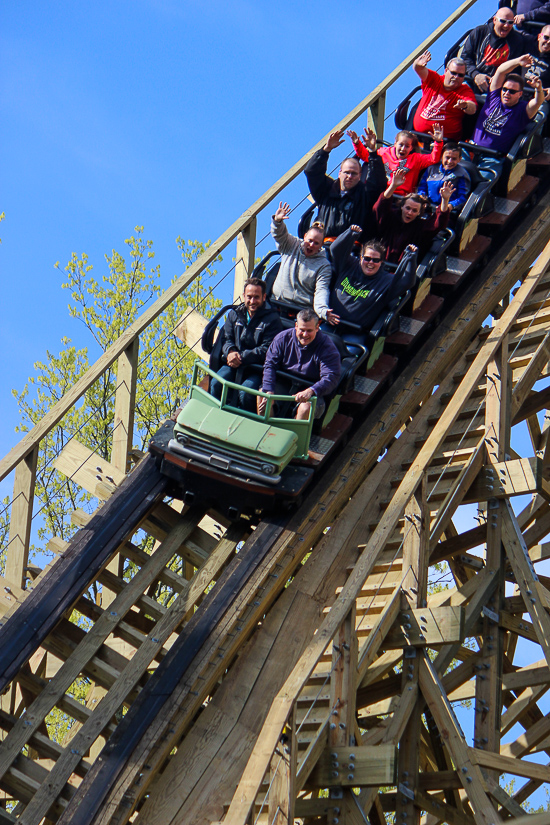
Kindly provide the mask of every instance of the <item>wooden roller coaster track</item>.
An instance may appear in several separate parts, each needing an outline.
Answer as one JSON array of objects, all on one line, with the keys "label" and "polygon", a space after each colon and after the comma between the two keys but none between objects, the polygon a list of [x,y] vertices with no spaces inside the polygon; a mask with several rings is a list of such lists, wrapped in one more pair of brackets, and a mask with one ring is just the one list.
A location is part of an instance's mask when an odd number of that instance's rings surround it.
[{"label": "wooden roller coaster track", "polygon": [[[74,514],[81,528],[68,544],[52,539],[58,558],[23,590],[30,517],[20,499],[30,500],[39,439],[61,411],[55,413],[1,462],[5,473],[17,464],[14,543],[0,594],[0,790],[0,823],[79,825],[182,825],[186,823],[410,823],[491,824],[510,819],[523,825],[526,804],[550,781],[550,708],[545,705],[550,687],[550,581],[539,568],[550,555],[550,483],[547,476],[550,420],[537,415],[549,406],[550,391],[536,384],[549,373],[550,345],[550,194],[523,218],[369,414],[294,513],[232,524],[198,506],[187,509],[165,499],[165,482],[149,456],[125,475],[131,416],[108,464],[73,441],[60,458],[59,468],[104,502],[93,515]],[[55,707],[71,720],[64,742],[50,739],[46,722]],[[119,356],[132,376],[134,329],[93,375]],[[513,426],[527,427],[532,449],[522,457],[510,445]],[[447,565],[454,582],[442,590],[428,586],[437,565]],[[463,526],[463,504],[477,504],[477,526]],[[90,685],[84,702],[76,700],[71,689],[81,679]],[[137,546],[136,530],[153,538],[151,554]],[[132,390],[118,397],[119,412],[132,407]],[[526,819],[533,825],[549,822],[547,813]],[[523,508],[511,508],[515,496],[525,496]],[[120,575],[130,561],[132,577]],[[85,470],[91,458],[97,471]]]}]

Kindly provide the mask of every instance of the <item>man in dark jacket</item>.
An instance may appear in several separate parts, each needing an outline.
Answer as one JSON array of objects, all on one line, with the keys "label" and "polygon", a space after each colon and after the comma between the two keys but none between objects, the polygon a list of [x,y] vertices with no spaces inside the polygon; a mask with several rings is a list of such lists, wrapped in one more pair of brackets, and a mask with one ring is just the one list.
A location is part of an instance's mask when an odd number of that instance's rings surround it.
[{"label": "man in dark jacket", "polygon": [[369,156],[366,179],[364,184],[361,179],[361,165],[358,159],[354,158],[347,159],[342,162],[337,180],[327,175],[327,167],[330,151],[344,143],[344,130],[331,133],[323,148],[314,154],[304,169],[310,191],[319,209],[318,218],[325,226],[325,235],[327,240],[332,240],[354,224],[363,227],[365,238],[373,234],[372,208],[379,195],[386,188],[386,177],[383,162],[376,150],[376,136],[373,130],[368,130],[367,141]]},{"label": "man in dark jacket", "polygon": [[[335,328],[346,342],[351,344],[358,343],[364,344],[369,330],[386,307],[395,299],[402,295],[414,285],[416,274],[416,255],[417,249],[413,244],[407,247],[401,264],[395,273],[387,270],[384,265],[385,247],[380,242],[373,240],[365,243],[359,259],[352,254],[354,242],[361,233],[361,228],[354,225],[339,237],[330,248],[335,274],[334,284],[329,301]],[[363,332],[345,330],[346,320],[361,327]],[[340,332],[340,324],[344,326]]]},{"label": "man in dark jacket", "polygon": [[486,92],[491,79],[499,66],[505,62],[518,57],[530,50],[532,38],[527,37],[514,30],[514,12],[509,8],[500,8],[494,16],[491,22],[475,28],[471,31],[467,38],[461,55],[466,65],[466,71],[481,92]]},{"label": "man in dark jacket", "polygon": [[[269,347],[274,337],[283,329],[279,314],[266,302],[265,283],[257,278],[249,278],[244,284],[243,303],[228,313],[223,331],[224,341],[222,352],[223,366],[217,371],[220,376],[235,383],[258,390],[261,383],[261,370],[248,370],[251,365],[263,365]],[[253,395],[245,392],[239,392],[239,407],[249,411],[256,411],[256,400]],[[211,384],[211,393],[217,398],[221,398],[222,386],[220,382],[213,380]]]},{"label": "man in dark jacket", "polygon": [[[524,22],[550,23],[550,0],[518,0],[516,10],[514,21],[516,26],[521,27]],[[511,6],[510,0],[504,5]]]}]

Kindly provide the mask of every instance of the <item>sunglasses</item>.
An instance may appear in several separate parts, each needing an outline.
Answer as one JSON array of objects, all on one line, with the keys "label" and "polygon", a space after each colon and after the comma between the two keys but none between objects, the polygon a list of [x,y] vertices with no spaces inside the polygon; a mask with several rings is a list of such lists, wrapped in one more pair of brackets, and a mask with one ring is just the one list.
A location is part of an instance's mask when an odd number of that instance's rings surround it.
[{"label": "sunglasses", "polygon": [[496,18],[496,19],[501,25],[512,26],[513,26],[514,21],[500,18]]},{"label": "sunglasses", "polygon": [[458,72],[450,69],[448,70],[451,76],[459,77],[463,77],[465,76],[465,72]]},{"label": "sunglasses", "polygon": [[366,262],[380,263],[382,259],[380,258],[375,258],[368,256],[363,256],[362,259],[365,263]]},{"label": "sunglasses", "polygon": [[508,87],[503,87],[502,90],[503,93],[513,94],[517,94],[521,93],[521,90],[518,90],[512,89]]}]

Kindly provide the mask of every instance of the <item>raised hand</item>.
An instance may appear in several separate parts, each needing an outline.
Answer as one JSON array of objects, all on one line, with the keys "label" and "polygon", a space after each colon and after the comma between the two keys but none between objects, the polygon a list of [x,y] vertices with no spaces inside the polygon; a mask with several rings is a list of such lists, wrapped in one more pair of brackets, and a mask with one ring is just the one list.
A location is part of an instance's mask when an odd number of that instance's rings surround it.
[{"label": "raised hand", "polygon": [[440,193],[442,200],[448,204],[451,197],[455,190],[454,186],[450,180],[445,180],[443,184],[441,185],[440,189]]},{"label": "raised hand", "polygon": [[350,138],[354,144],[360,143],[359,142],[359,138],[357,134],[354,130],[349,129],[346,133]]},{"label": "raised hand", "polygon": [[525,68],[531,67],[533,63],[533,59],[530,54],[526,54],[521,56],[518,60],[519,65]]},{"label": "raised hand", "polygon": [[350,228],[350,230],[354,232],[359,234],[362,232],[362,228],[360,226],[356,225],[351,225]]},{"label": "raised hand", "polygon": [[369,128],[364,128],[364,138],[362,135],[362,141],[363,143],[369,151],[374,152],[376,151],[376,142],[377,138],[376,133],[373,129]]},{"label": "raised hand", "polygon": [[418,252],[418,247],[413,244],[410,244],[406,246],[405,251],[412,255],[413,254],[417,252]]},{"label": "raised hand", "polygon": [[415,64],[420,67],[426,67],[432,58],[431,53],[428,49],[416,59]]},{"label": "raised hand", "polygon": [[390,183],[391,186],[395,189],[405,183],[409,170],[406,168],[398,168],[393,174]]},{"label": "raised hand", "polygon": [[324,147],[323,147],[326,152],[329,152],[336,148],[345,142],[343,137],[344,133],[344,130],[338,130],[330,134]]},{"label": "raised hand", "polygon": [[274,222],[280,222],[288,219],[291,213],[291,206],[287,203],[280,202],[279,206],[273,216]]},{"label": "raised hand", "polygon": [[432,131],[433,136],[435,141],[440,143],[443,139],[443,126],[438,124],[434,123]]}]

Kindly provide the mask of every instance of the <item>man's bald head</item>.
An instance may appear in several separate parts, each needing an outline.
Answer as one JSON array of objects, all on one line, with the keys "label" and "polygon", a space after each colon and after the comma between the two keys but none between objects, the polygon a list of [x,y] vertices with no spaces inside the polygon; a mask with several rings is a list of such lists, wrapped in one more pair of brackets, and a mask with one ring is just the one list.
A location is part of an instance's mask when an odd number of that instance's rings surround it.
[{"label": "man's bald head", "polygon": [[494,31],[497,36],[503,38],[507,37],[512,30],[514,21],[514,13],[509,7],[504,7],[499,9],[493,18]]}]

